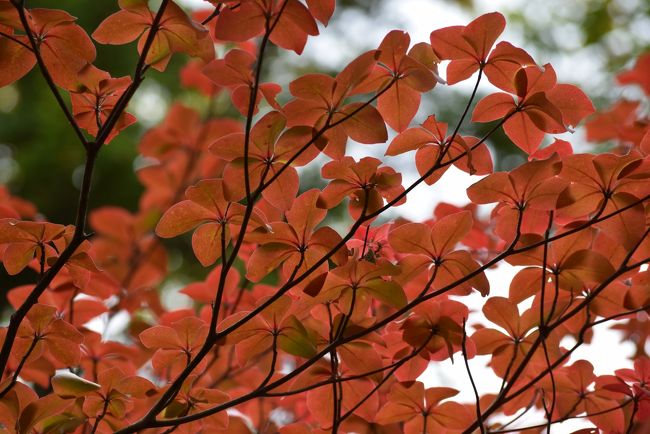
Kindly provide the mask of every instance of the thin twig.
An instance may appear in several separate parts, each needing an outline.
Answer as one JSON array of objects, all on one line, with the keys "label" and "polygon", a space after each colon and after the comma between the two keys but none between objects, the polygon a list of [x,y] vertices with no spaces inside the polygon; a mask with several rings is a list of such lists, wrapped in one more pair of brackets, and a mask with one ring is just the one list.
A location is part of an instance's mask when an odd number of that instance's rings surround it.
[{"label": "thin twig", "polygon": [[31,50],[34,54],[41,73],[57,102],[60,108],[77,137],[84,147],[88,149],[89,143],[85,137],[71,112],[66,104],[45,63],[41,55],[39,45],[31,29],[25,10],[23,6],[23,2],[17,3],[12,2],[18,13],[24,31],[28,38]]},{"label": "thin twig", "polygon": [[466,318],[463,318],[463,335],[461,345],[462,350],[462,354],[464,361],[465,367],[474,393],[475,399],[475,406],[477,418],[478,423],[481,434],[486,434],[486,433],[480,406],[480,398],[469,364],[466,343],[467,338],[466,325]]},{"label": "thin twig", "polygon": [[8,39],[22,46],[28,50],[33,53],[34,52],[33,48],[24,42],[11,35],[4,32],[0,31],[0,36]]},{"label": "thin twig", "polygon": [[[623,404],[610,408],[600,411],[583,415],[573,416],[566,416],[556,419],[551,422],[552,424],[561,423],[573,419],[579,419],[592,417],[609,413],[623,408],[628,405],[633,400],[626,400]],[[491,430],[489,434],[495,434],[516,433],[524,431],[543,427],[547,425],[546,421],[545,423],[516,428],[504,429]]]},{"label": "thin twig", "polygon": [[24,365],[30,356],[40,339],[38,336],[34,336],[30,345],[28,349],[21,359],[10,381],[6,386],[0,393],[0,399],[2,399],[13,387],[16,383],[20,373]]}]

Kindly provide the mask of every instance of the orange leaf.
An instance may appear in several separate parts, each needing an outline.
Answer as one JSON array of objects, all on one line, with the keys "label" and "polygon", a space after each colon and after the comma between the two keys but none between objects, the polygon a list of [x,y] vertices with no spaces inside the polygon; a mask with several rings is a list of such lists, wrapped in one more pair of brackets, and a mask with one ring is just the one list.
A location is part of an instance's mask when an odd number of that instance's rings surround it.
[{"label": "orange leaf", "polygon": [[377,104],[377,108],[388,125],[395,130],[399,132],[403,131],[409,126],[410,122],[417,113],[420,103],[421,96],[419,92],[404,84],[403,80],[397,80],[391,87],[378,98]]},{"label": "orange leaf", "polygon": [[[19,44],[6,38],[2,37],[0,40],[0,59],[2,59],[2,68],[0,68],[0,88],[12,83],[21,78],[30,71],[37,61],[30,50]],[[13,36],[20,40],[25,39],[19,36]]]},{"label": "orange leaf", "polygon": [[327,25],[330,19],[334,12],[335,8],[335,0],[307,0],[307,4],[310,12],[316,19],[325,25]]},{"label": "orange leaf", "polygon": [[516,105],[511,95],[503,93],[495,93],[488,96],[479,101],[479,102],[474,109],[472,116],[472,122],[488,122],[503,118],[504,117],[516,109]]},{"label": "orange leaf", "polygon": [[[207,30],[201,26],[193,22],[181,8],[171,0],[167,5],[159,24],[158,30],[154,38],[145,60],[147,64],[160,71],[164,71],[173,53],[182,52],[194,57],[199,57],[206,62],[214,58],[214,49],[212,41]],[[121,10],[105,19],[98,27],[93,34],[93,38],[100,43],[120,45],[133,41],[140,36],[138,43],[138,52],[141,53],[155,17],[154,13],[149,9],[147,1],[141,0],[119,0]]]},{"label": "orange leaf", "polygon": [[344,116],[351,116],[343,123],[343,127],[349,137],[361,143],[368,144],[381,143],[386,141],[388,137],[383,118],[377,109],[370,105],[367,105],[361,102],[346,104],[333,119],[334,123]]},{"label": "orange leaf", "polygon": [[544,131],[540,130],[531,119],[531,118],[522,112],[517,112],[510,117],[504,124],[504,131],[513,143],[528,154],[531,154],[535,152],[541,143],[545,135]]}]

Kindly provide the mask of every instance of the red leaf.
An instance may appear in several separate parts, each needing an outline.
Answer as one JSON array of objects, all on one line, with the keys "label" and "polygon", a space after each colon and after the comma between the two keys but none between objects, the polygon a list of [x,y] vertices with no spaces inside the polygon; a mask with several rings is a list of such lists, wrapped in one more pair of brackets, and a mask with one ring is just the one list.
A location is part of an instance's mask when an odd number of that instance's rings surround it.
[{"label": "red leaf", "polygon": [[[95,137],[98,133],[100,128],[104,125],[120,97],[131,83],[131,77],[111,78],[109,74],[89,65],[80,71],[79,80],[80,84],[77,92],[72,93],[71,98],[73,113],[78,125]],[[135,117],[123,111],[105,142],[107,143],[122,130],[136,121]]]},{"label": "red leaf", "polygon": [[283,48],[291,50],[301,55],[309,35],[314,36],[319,34],[317,24],[307,8],[299,0],[287,0],[283,11],[278,20],[270,36],[270,40],[277,45]]},{"label": "red leaf", "polygon": [[307,3],[309,10],[313,16],[315,18],[319,21],[325,25],[327,25],[330,19],[334,12],[335,6],[335,0],[307,0]]},{"label": "red leaf", "polygon": [[417,112],[420,104],[421,97],[419,92],[404,84],[404,81],[398,80],[385,92],[378,98],[377,104],[377,108],[382,115],[387,124],[400,133],[406,129]]},{"label": "red leaf", "polygon": [[519,313],[516,304],[514,304],[509,300],[503,297],[492,297],[487,300],[482,309],[487,319],[496,324],[506,329],[511,336],[519,336],[521,332],[519,325]]},{"label": "red leaf", "polygon": [[481,15],[466,26],[453,26],[433,31],[430,36],[431,45],[436,55],[441,59],[447,59],[451,60],[447,70],[447,82],[451,85],[466,79],[479,69],[480,64],[486,61],[488,54],[496,40],[505,28],[505,19],[501,14],[495,12]]},{"label": "red leaf", "polygon": [[160,237],[167,238],[175,237],[192,229],[202,222],[211,219],[213,215],[210,211],[204,208],[198,204],[189,200],[185,200],[174,205],[163,215],[156,228],[156,232]]},{"label": "red leaf", "polygon": [[529,156],[529,159],[535,159],[539,160],[546,159],[552,156],[553,153],[557,153],[561,157],[573,154],[573,149],[570,143],[567,141],[559,139],[556,139],[553,143],[543,148],[539,149],[535,152]]},{"label": "red leaf", "polygon": [[650,67],[650,53],[645,53],[637,59],[634,66],[631,70],[620,73],[617,77],[618,82],[625,85],[632,84],[637,84],[642,88],[646,95],[650,95],[650,81],[649,77]]},{"label": "red leaf", "polygon": [[479,102],[474,109],[472,116],[472,122],[488,122],[503,118],[516,109],[516,105],[511,95],[503,93],[495,93],[488,96],[479,101]]},{"label": "red leaf", "polygon": [[583,119],[594,112],[595,108],[585,93],[576,86],[567,84],[558,84],[547,93],[549,99],[562,113],[562,117],[566,126],[575,126]]},{"label": "red leaf", "polygon": [[[156,227],[156,233],[160,236],[166,238],[174,237],[201,225],[193,235],[192,242],[194,252],[204,266],[214,263],[222,254],[221,243],[227,246],[230,242],[229,232],[238,230],[238,225],[242,222],[244,211],[243,205],[228,201],[225,196],[223,181],[219,179],[205,179],[193,186],[188,188],[185,195],[188,199],[180,202],[169,208],[161,218]],[[252,217],[253,227],[248,228],[252,230],[261,223],[259,213],[254,213]],[[224,238],[222,242],[222,232]]]},{"label": "red leaf", "polygon": [[344,116],[350,116],[344,124],[343,122],[343,127],[350,138],[364,144],[371,144],[385,142],[388,137],[384,121],[380,113],[372,106],[359,102],[357,103],[351,103],[341,108],[340,112],[333,119],[334,123]]},{"label": "red leaf", "polygon": [[[22,45],[3,37],[0,40],[0,59],[2,59],[2,68],[0,68],[0,87],[8,85],[21,78],[30,71],[37,61],[32,52]],[[26,43],[25,37],[15,36],[14,37]]]},{"label": "red leaf", "polygon": [[42,41],[39,46],[42,58],[54,81],[59,85],[67,89],[74,89],[78,83],[77,76],[80,70],[88,64],[93,62],[96,54],[94,46],[84,29],[73,23],[76,19],[64,11],[51,9],[31,9],[29,15],[33,33],[36,39]]},{"label": "red leaf", "polygon": [[498,43],[490,55],[484,69],[484,73],[491,83],[501,89],[511,93],[515,93],[514,80],[515,76],[521,67],[534,66],[535,62],[527,52],[520,48],[514,46],[507,42],[503,41]]},{"label": "red leaf", "polygon": [[521,112],[517,112],[510,117],[504,124],[504,131],[514,144],[528,154],[531,154],[535,152],[541,143],[545,135],[544,131],[540,130],[530,118],[530,117]]},{"label": "red leaf", "polygon": [[[211,60],[214,56],[214,47],[208,32],[205,28],[193,22],[181,8],[171,0],[167,5],[159,24],[158,30],[145,59],[147,64],[160,71],[164,71],[172,54],[182,52],[194,57],[199,57],[206,62]],[[120,45],[130,42],[140,37],[138,44],[138,52],[141,53],[156,15],[150,10],[146,1],[142,0],[119,0],[121,10],[105,19],[98,27],[93,34],[93,38],[100,43]]]},{"label": "red leaf", "polygon": [[148,14],[145,10],[146,5],[146,1],[133,1],[129,2],[122,0],[120,3],[121,10],[111,15],[103,21],[93,33],[92,37],[97,41],[104,44],[125,44],[136,40],[144,31],[147,24],[150,24]]},{"label": "red leaf", "polygon": [[222,9],[219,17],[215,25],[215,36],[219,39],[230,41],[242,42],[252,38],[263,32],[266,20],[263,13],[264,11],[254,2],[244,2],[237,8],[232,8],[226,7]]}]

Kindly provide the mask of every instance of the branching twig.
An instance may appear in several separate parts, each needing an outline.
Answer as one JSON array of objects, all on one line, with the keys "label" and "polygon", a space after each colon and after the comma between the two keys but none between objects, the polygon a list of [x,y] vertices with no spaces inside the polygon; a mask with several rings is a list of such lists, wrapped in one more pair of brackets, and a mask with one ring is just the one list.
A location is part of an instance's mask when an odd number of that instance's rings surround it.
[{"label": "branching twig", "polygon": [[22,2],[19,3],[13,2],[13,4],[18,13],[24,31],[29,41],[29,45],[35,57],[41,73],[61,110],[64,114],[69,124],[72,128],[75,134],[84,147],[87,149],[89,144],[65,102],[46,65],[41,55],[39,44],[32,31]]},{"label": "branching twig", "polygon": [[0,353],[0,372],[4,372],[20,325],[33,305],[36,304],[41,295],[87,237],[85,231],[87,218],[92,177],[96,160],[102,145],[112,130],[119,117],[126,107],[130,98],[143,78],[145,59],[153,42],[161,19],[169,0],[163,1],[157,13],[142,51],[136,70],[136,78],[140,77],[139,81],[134,81],[120,98],[102,129],[98,134],[97,141],[91,142],[86,140],[55,85],[40,55],[36,41],[31,31],[23,6],[23,2],[12,2],[18,12],[21,22],[33,48],[42,74],[69,122],[87,151],[75,223],[75,231],[69,243],[49,269],[41,277],[32,291],[18,309],[12,314]]},{"label": "branching twig", "polygon": [[[551,421],[551,424],[555,424],[564,422],[571,419],[587,418],[600,415],[606,414],[623,408],[628,405],[633,400],[627,400],[620,405],[600,411],[588,414],[577,416],[565,416]],[[489,434],[496,434],[515,433],[533,429],[540,428],[547,426],[549,424],[545,423],[516,428],[503,429],[491,430]]]}]

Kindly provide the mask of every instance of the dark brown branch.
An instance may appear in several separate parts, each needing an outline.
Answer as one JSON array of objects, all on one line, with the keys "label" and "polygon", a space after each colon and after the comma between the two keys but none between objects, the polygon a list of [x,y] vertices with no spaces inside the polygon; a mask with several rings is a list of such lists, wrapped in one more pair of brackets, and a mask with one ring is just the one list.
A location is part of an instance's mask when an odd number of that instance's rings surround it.
[{"label": "dark brown branch", "polygon": [[591,326],[595,326],[609,321],[618,319],[638,312],[647,311],[650,307],[650,303],[635,309],[620,313],[594,321],[591,324]]},{"label": "dark brown branch", "polygon": [[[548,262],[549,238],[553,223],[554,211],[549,212],[549,221],[544,236],[542,267],[542,276],[539,314],[540,312],[539,325],[539,331],[546,363],[548,368],[552,387],[551,407],[547,408],[545,396],[546,395],[542,394],[542,400],[547,420],[547,434],[551,434],[552,415],[555,408],[556,396],[556,386],[555,379],[551,365],[546,339],[548,335],[546,332],[546,318],[544,310],[547,281],[546,275]],[[556,287],[553,306],[555,306],[560,289]],[[554,308],[548,313],[549,319],[552,318]],[[555,281],[557,285],[558,280],[556,275]]]},{"label": "dark brown branch", "polygon": [[16,383],[20,373],[24,365],[30,356],[40,339],[38,336],[34,336],[30,345],[28,349],[21,359],[10,381],[6,386],[0,393],[0,399],[2,399],[13,387]]},{"label": "dark brown branch", "polygon": [[91,434],[97,433],[96,432],[99,427],[99,425],[107,413],[109,404],[110,404],[110,400],[106,397],[105,397],[102,411],[99,416],[96,417],[95,422],[90,433]]},{"label": "dark brown branch", "polygon": [[24,30],[28,38],[31,49],[35,56],[40,71],[57,102],[60,108],[79,140],[85,148],[88,148],[89,144],[65,102],[46,65],[41,55],[39,45],[32,31],[23,6],[23,2],[18,3],[12,2],[17,11]]},{"label": "dark brown branch", "polygon": [[[444,158],[446,154],[451,147],[463,123],[476,96],[478,89],[480,83],[483,75],[483,70],[484,66],[482,62],[479,67],[478,76],[476,81],[468,103],[467,103],[461,116],[452,134],[447,141],[448,144],[442,150],[438,159],[440,162]],[[468,159],[470,156],[468,152]]]},{"label": "dark brown branch", "polygon": [[[623,408],[628,405],[633,400],[628,400],[620,405],[600,411],[588,414],[575,416],[564,416],[557,419],[551,421],[551,424],[555,424],[564,422],[571,419],[576,419],[587,418],[600,415],[609,413]],[[496,434],[515,433],[533,429],[537,428],[541,428],[549,425],[545,422],[539,424],[516,428],[503,429],[493,430],[490,431],[490,434]]]},{"label": "dark brown branch", "polygon": [[[293,281],[291,285],[283,286],[277,293],[278,297],[285,293],[291,288],[289,287],[295,286],[296,282],[298,282],[299,284],[300,279],[303,279],[310,274],[313,270],[311,269],[307,271],[307,272],[302,274],[299,278],[294,281]],[[239,323],[225,331],[218,333],[215,334],[215,338],[226,336],[228,333],[232,331],[246,322],[247,318],[249,319],[251,318],[247,317]],[[231,257],[229,263],[232,264],[232,262],[236,256],[236,252],[234,252],[234,253]],[[255,313],[258,313],[271,303],[274,301],[274,300],[267,304],[258,311]],[[518,250],[513,248],[509,251],[509,255]],[[431,296],[438,295],[442,293],[438,291],[435,291],[437,292],[429,295]],[[386,209],[387,209],[394,204],[389,203],[385,208]],[[333,344],[340,345],[341,345],[341,342],[333,342]],[[325,255],[328,257],[323,258],[324,261],[332,255],[329,256]],[[437,169],[433,168],[432,169],[431,173]],[[447,289],[446,288],[445,292],[452,288],[451,287]],[[527,246],[526,245],[526,250],[531,247]],[[250,207],[252,206],[249,202],[248,206]],[[345,243],[346,239],[345,239],[341,242]],[[161,426],[159,425],[151,425],[154,426]],[[453,286],[455,287],[458,283],[457,283]],[[216,409],[210,409],[210,411],[211,411]],[[409,309],[413,307],[411,305]],[[244,232],[242,228],[242,233]],[[322,261],[319,265],[323,263]],[[422,298],[427,299],[431,297],[426,298]],[[331,348],[328,350],[331,351]],[[276,384],[277,382],[276,383],[272,383],[272,384]],[[250,189],[248,189],[249,193]],[[246,195],[250,197],[248,194]],[[336,251],[336,249],[332,251]],[[243,402],[245,401],[241,401],[239,402]],[[420,300],[417,301],[421,302]],[[358,228],[358,226],[355,227]],[[504,257],[500,258],[503,259],[503,258]],[[250,399],[250,398],[251,397],[247,398]],[[441,164],[443,163],[438,163]],[[452,163],[447,163],[450,164]],[[214,413],[209,413],[212,414]],[[191,415],[194,416],[196,415]],[[166,422],[168,421],[163,421]]]},{"label": "dark brown branch", "polygon": [[[341,411],[340,406],[342,400],[338,393],[342,390],[337,381],[338,375],[338,357],[335,346],[330,352],[330,376],[332,391],[332,425],[331,430],[333,434],[338,433],[340,415]],[[328,316],[329,326],[329,340],[330,344],[335,342],[334,321],[331,309],[331,304],[326,304]]]},{"label": "dark brown branch", "polygon": [[634,403],[632,411],[630,415],[629,423],[628,427],[626,431],[626,434],[632,434],[635,426],[634,419],[638,410],[639,405],[638,404],[638,397],[634,397],[633,402]]},{"label": "dark brown branch", "polygon": [[551,383],[551,404],[548,408],[546,404],[546,399],[544,394],[542,394],[542,400],[547,419],[547,434],[551,434],[552,416],[555,409],[556,401],[556,396],[557,390],[555,378],[554,371],[551,367],[551,363],[548,348],[545,337],[542,340],[542,346],[547,368]]},{"label": "dark brown branch", "polygon": [[149,52],[160,27],[160,23],[170,0],[163,0],[157,12],[151,25],[136,66],[133,81],[129,86],[121,95],[98,134],[96,140],[96,147],[101,147],[105,142],[115,126],[136,91],[144,80],[144,74],[148,68],[146,61]]},{"label": "dark brown branch", "polygon": [[[522,247],[518,249],[513,248],[517,241],[516,238],[508,249],[500,255],[473,272],[454,282],[434,292],[414,300],[401,309],[374,324],[374,325],[349,336],[343,337],[338,344],[342,345],[360,338],[381,328],[387,324],[399,318],[416,306],[427,300],[449,291],[461,284],[466,282],[477,275],[509,256],[529,250],[538,247],[541,243],[536,243]],[[308,367],[312,365],[315,361],[329,352],[330,348],[328,346],[312,359],[283,378],[274,383],[275,387],[285,383]],[[609,214],[590,221],[575,230],[582,230],[598,222],[612,217],[624,211],[624,207]],[[549,238],[549,241],[562,238],[567,235],[568,232]],[[648,199],[648,196],[639,202],[629,205],[626,209],[636,205]]]},{"label": "dark brown branch", "polygon": [[[490,406],[490,407],[483,412],[484,418],[490,415],[503,405],[530,388],[535,383],[548,374],[548,369],[525,385],[508,396],[508,393],[525,370],[532,357],[544,340],[542,332],[540,332],[537,339],[533,342],[524,358],[515,371],[509,383]],[[578,313],[594,299],[601,292],[610,284],[620,276],[628,272],[637,268],[642,264],[650,261],[650,257],[629,266],[623,265],[605,280],[577,307],[569,312],[552,324],[548,326],[547,334],[567,321]],[[550,366],[553,369],[558,366],[561,362],[567,358],[571,351],[563,355],[555,362]],[[463,434],[470,434],[477,426],[476,421],[463,432]],[[582,342],[582,336],[587,327],[584,327],[579,340],[572,350],[576,349]]]},{"label": "dark brown branch", "polygon": [[[406,189],[404,193],[391,201],[377,212],[366,214],[365,209],[360,217],[352,226],[348,232],[336,246],[329,252],[325,255],[294,281],[286,283],[272,296],[262,304],[257,307],[242,319],[217,335],[217,339],[228,335],[274,302],[285,293],[308,277],[312,272],[316,270],[331,257],[341,248],[342,248],[364,222],[371,220],[382,212],[389,208],[403,198],[410,189],[414,188],[436,170],[436,166],[439,164],[439,160],[431,169]],[[274,178],[272,177],[267,183],[261,186],[257,190],[263,189],[264,185],[268,185]],[[400,316],[409,310],[400,309]],[[331,125],[333,126],[347,119],[344,118]],[[239,238],[243,241],[243,228]],[[472,101],[470,98],[467,105],[471,105]],[[391,84],[396,81],[392,79]],[[276,177],[280,171],[275,173]],[[486,140],[488,135],[482,140]],[[255,196],[259,193],[255,191]],[[389,84],[384,91],[391,85]],[[245,215],[244,221],[247,220]],[[378,93],[375,98],[379,95]]]},{"label": "dark brown branch", "polygon": [[68,245],[59,256],[53,265],[48,269],[22,304],[11,316],[4,342],[0,351],[0,372],[4,372],[20,325],[33,305],[36,304],[39,298],[48,287],[54,278],[72,256],[76,250],[86,238],[85,229],[92,175],[97,154],[97,150],[89,146],[87,152],[81,191],[80,192],[76,221],[75,231]]},{"label": "dark brown branch", "polygon": [[[246,119],[244,138],[244,179],[247,204],[251,203],[251,191],[249,165],[249,159],[250,137],[260,83],[264,56],[269,39],[283,12],[289,1],[285,0],[282,5],[273,23],[270,22],[271,11],[267,11],[268,15],[265,21],[265,32],[261,40],[253,84],[250,90],[249,104]],[[272,1],[269,6],[272,8],[274,3]]]},{"label": "dark brown branch", "polygon": [[[139,421],[124,429],[119,431],[120,433],[133,432],[148,426],[163,409],[171,402],[178,392],[184,381],[209,352],[211,348],[217,340],[216,326],[227,275],[235,260],[243,241],[247,226],[252,214],[254,206],[254,200],[248,200],[239,235],[229,258],[225,260],[226,251],[222,249],[222,267],[217,292],[215,296],[215,305],[211,316],[209,332],[207,339],[194,358],[179,375],[156,403]],[[254,91],[251,98],[256,98],[257,91],[261,74],[261,69],[266,41],[275,27],[287,2],[285,1],[273,24],[269,27],[267,19],[267,25],[256,67]],[[249,136],[256,99],[253,99],[249,109],[246,129]],[[247,200],[250,192],[247,188]],[[248,144],[244,150],[247,154]],[[248,167],[245,175],[248,177]]]},{"label": "dark brown branch", "polygon": [[[204,416],[211,414],[245,401],[252,398],[250,396],[246,397],[244,396],[222,406],[218,408],[209,409],[204,412]],[[510,255],[536,247],[535,245],[530,245],[517,249],[511,248],[497,259],[497,262]],[[462,282],[455,282],[455,283],[427,296],[420,300],[417,300],[416,304],[418,304],[425,300],[433,297],[448,291]],[[601,219],[600,217],[592,220],[582,227],[576,229],[574,232],[586,228],[599,221],[601,221],[623,211],[624,210],[617,210],[617,211]],[[248,317],[246,317],[241,322],[218,334],[217,337],[223,337],[247,321]],[[264,389],[270,390],[272,387],[276,387],[282,384],[295,376],[290,374],[284,378],[273,383]],[[315,357],[313,362],[308,362],[300,367],[306,370],[306,367],[313,363],[325,354],[331,350],[329,347],[324,350]],[[382,323],[379,327],[371,327],[371,328],[358,333],[356,335],[364,335],[386,324],[383,320]],[[285,293],[288,288],[284,287],[275,294],[279,297],[281,294]],[[480,270],[463,280],[464,281],[485,270],[482,266]],[[386,321],[392,320],[405,312],[402,310],[399,314],[391,315],[391,319]],[[355,335],[354,337],[349,337],[343,340],[347,342],[359,337]],[[252,317],[267,306],[260,306],[259,310],[252,314]],[[558,239],[569,235],[566,233],[553,238]],[[412,303],[404,310],[407,311],[414,307]],[[302,275],[305,276],[310,274],[310,270]],[[353,226],[353,230],[359,227],[357,226]],[[645,198],[639,202],[642,202],[648,198]],[[338,345],[342,344],[344,342],[340,342]],[[270,305],[274,300],[269,302]],[[159,426],[157,421],[156,426]],[[491,261],[490,267],[493,263]]]},{"label": "dark brown branch", "polygon": [[[173,420],[157,420],[148,425],[150,427],[159,427],[172,425],[178,423],[188,423],[222,411],[263,395],[268,391],[272,390],[289,381],[302,372],[318,360],[331,351],[331,344],[311,359],[282,378],[267,385],[263,389],[256,390],[225,403],[212,408]],[[338,346],[357,339],[362,336],[375,330],[374,326],[347,337],[342,338],[340,342],[334,343]],[[636,263],[623,270],[620,270],[609,278],[606,283],[601,284],[603,288],[613,281],[620,275],[630,270],[638,267],[640,263]],[[518,390],[516,393],[503,399],[501,405],[522,393]],[[532,354],[540,344],[539,340],[533,344],[528,355]],[[496,410],[490,406],[491,410],[483,412],[484,419]],[[132,427],[117,432],[121,434],[129,432],[135,432]],[[505,396],[514,383],[514,381],[505,388],[503,396]],[[478,426],[471,426],[465,433],[470,432]],[[546,374],[542,373],[532,384],[542,378]],[[552,328],[557,327],[560,323],[551,325]],[[529,385],[520,390],[528,390]],[[454,287],[460,283],[450,284]],[[558,366],[560,361],[559,361],[553,365]],[[514,378],[518,377],[519,373],[512,377]],[[570,319],[566,318],[563,321]]]},{"label": "dark brown branch", "polygon": [[0,31],[0,36],[12,41],[22,46],[33,53],[34,51],[31,46],[30,46],[22,41],[21,41],[13,36],[4,32]]},{"label": "dark brown branch", "polygon": [[[320,260],[304,273],[297,280],[292,280],[290,285],[286,285],[282,288],[273,296],[268,299],[263,305],[259,306],[252,312],[232,327],[221,333],[216,333],[215,329],[216,325],[216,318],[213,310],[213,318],[211,322],[210,335],[203,346],[192,361],[167,390],[156,406],[155,406],[140,421],[118,432],[121,434],[137,431],[136,425],[140,426],[140,422],[144,426],[143,420],[150,417],[150,413],[157,414],[168,404],[161,404],[167,395],[174,396],[177,388],[176,384],[183,384],[180,380],[190,374],[207,354],[212,345],[218,340],[249,320],[253,316],[274,302],[291,288],[299,283],[307,277],[345,244],[351,235],[344,239],[327,255]],[[252,214],[254,198],[247,205],[240,233],[229,259],[226,264],[222,269],[222,277],[220,280],[220,286],[225,284],[225,277],[224,272],[231,268],[243,241],[246,226]],[[253,196],[260,195],[264,186],[260,186]],[[362,221],[358,220],[358,226],[350,232],[353,233],[361,225]],[[336,122],[335,125],[349,119],[345,117]],[[275,177],[279,175],[280,170],[274,174]],[[350,118],[357,112],[350,113]],[[273,181],[269,180],[266,185]]]},{"label": "dark brown branch", "polygon": [[224,5],[223,3],[219,3],[214,10],[207,18],[202,21],[201,22],[202,26],[207,24],[215,18],[219,16]]},{"label": "dark brown branch", "polygon": [[393,374],[404,364],[411,359],[419,354],[428,344],[435,334],[433,331],[422,344],[410,354],[396,363],[394,363],[390,370],[373,388],[370,392],[369,392],[358,402],[343,415],[341,417],[341,421],[342,421],[353,415],[356,410],[360,407],[375,393],[390,379],[393,378]]},{"label": "dark brown branch", "polygon": [[275,329],[273,333],[272,344],[272,358],[269,371],[267,375],[260,384],[259,388],[264,387],[271,379],[275,373],[276,369],[276,366],[278,358],[278,354],[277,343],[278,333]]},{"label": "dark brown branch", "polygon": [[[546,322],[546,318],[544,314],[545,296],[546,295],[547,279],[546,275],[547,271],[549,240],[551,230],[553,225],[553,221],[554,213],[551,211],[549,214],[549,221],[546,230],[544,234],[543,255],[542,260],[542,277],[541,282],[540,305],[540,310],[539,325],[540,329],[545,327]],[[549,317],[550,318],[552,314],[550,314]]]},{"label": "dark brown branch", "polygon": [[483,421],[483,417],[481,413],[480,402],[480,398],[472,373],[469,364],[467,351],[466,344],[467,337],[466,326],[466,318],[463,318],[463,335],[461,344],[462,354],[465,366],[472,388],[475,398],[475,406],[477,419],[481,433],[482,434],[486,433],[485,427]]}]

